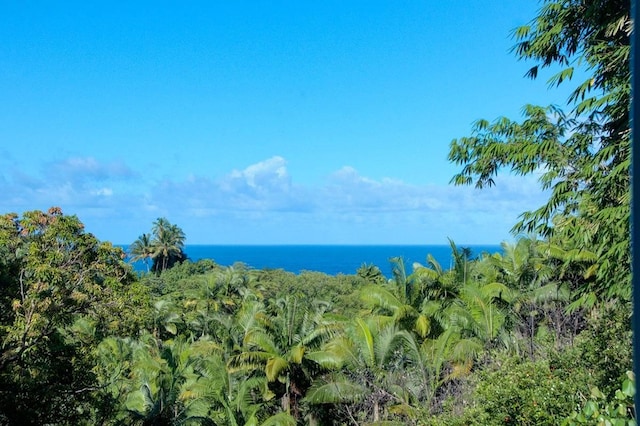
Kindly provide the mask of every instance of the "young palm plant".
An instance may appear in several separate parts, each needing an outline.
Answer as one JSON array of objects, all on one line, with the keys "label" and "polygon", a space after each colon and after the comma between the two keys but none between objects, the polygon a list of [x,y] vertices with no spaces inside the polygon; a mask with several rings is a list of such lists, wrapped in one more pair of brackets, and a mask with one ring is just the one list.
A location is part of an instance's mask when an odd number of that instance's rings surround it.
[{"label": "young palm plant", "polygon": [[418,353],[413,351],[417,346],[412,334],[405,330],[401,330],[394,324],[381,325],[375,318],[370,316],[367,320],[358,317],[348,325],[344,334],[337,336],[326,344],[321,353],[326,365],[334,365],[337,371],[315,382],[305,397],[305,401],[313,405],[324,404],[333,404],[352,423],[359,424],[359,421],[381,421],[387,411],[406,414],[410,405],[410,392],[417,390],[416,382],[425,379],[424,370],[409,379],[409,374],[418,372],[409,367],[416,366],[425,359],[410,358]]},{"label": "young palm plant", "polygon": [[[149,334],[143,334],[139,340],[108,338],[103,341],[98,350],[100,363],[97,370],[112,373],[97,376],[103,380],[102,385],[117,403],[118,411],[117,418],[125,423],[164,425],[187,424],[192,421],[201,424],[213,424],[210,417],[209,403],[204,400],[205,396],[192,392],[190,388],[201,376],[197,369],[194,347],[181,338],[164,342],[159,341]],[[208,352],[217,351],[216,345],[208,341]]]},{"label": "young palm plant", "polygon": [[415,274],[407,275],[403,259],[399,257],[391,258],[393,278],[390,282],[382,285],[368,285],[362,289],[361,296],[364,303],[370,307],[380,322],[384,324],[396,324],[403,329],[414,331],[424,338],[428,334],[430,327],[430,320],[420,311],[425,295],[425,281]]},{"label": "young palm plant", "polygon": [[319,303],[311,310],[303,305],[296,299],[285,298],[275,302],[275,314],[271,315],[261,310],[255,311],[253,317],[244,316],[245,331],[242,352],[232,358],[231,363],[235,370],[244,371],[250,375],[260,372],[268,381],[270,390],[280,400],[282,410],[293,415],[297,419],[301,417],[299,401],[306,393],[313,379],[319,373],[321,366],[314,358],[321,345],[335,332],[336,324],[323,316],[327,306]]}]

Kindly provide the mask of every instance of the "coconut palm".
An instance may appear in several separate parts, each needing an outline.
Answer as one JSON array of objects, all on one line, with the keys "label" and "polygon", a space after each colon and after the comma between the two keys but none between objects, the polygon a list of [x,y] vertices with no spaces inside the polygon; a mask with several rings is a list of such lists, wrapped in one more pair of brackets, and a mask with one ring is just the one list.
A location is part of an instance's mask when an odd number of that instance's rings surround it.
[{"label": "coconut palm", "polygon": [[152,260],[155,250],[152,239],[150,234],[145,233],[140,235],[137,240],[133,242],[129,248],[129,253],[131,257],[131,261],[136,262],[141,260],[146,264],[147,273],[150,269],[150,261]]},{"label": "coconut palm", "polygon": [[153,244],[154,249],[153,258],[153,265],[152,269],[155,271],[163,271],[172,266],[177,262],[185,259],[184,249],[185,235],[181,228],[176,225],[172,224],[165,218],[158,218],[153,225],[152,231],[154,235]]},{"label": "coconut palm", "polygon": [[133,261],[143,260],[147,266],[147,270],[149,270],[149,261],[153,261],[151,269],[156,272],[161,272],[171,267],[177,262],[185,260],[186,256],[184,252],[185,235],[182,229],[176,225],[172,224],[165,218],[158,218],[153,224],[151,234],[142,234],[135,242],[131,244],[130,251]]}]

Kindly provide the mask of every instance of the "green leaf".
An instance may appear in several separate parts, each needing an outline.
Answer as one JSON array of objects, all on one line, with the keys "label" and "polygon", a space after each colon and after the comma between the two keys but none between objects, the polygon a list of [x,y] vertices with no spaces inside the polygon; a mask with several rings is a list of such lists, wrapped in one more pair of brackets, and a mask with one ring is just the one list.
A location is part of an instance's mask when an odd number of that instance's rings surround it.
[{"label": "green leaf", "polygon": [[289,365],[287,361],[283,358],[279,357],[275,357],[268,360],[265,367],[265,373],[268,380],[272,382],[276,380],[282,371],[286,369]]},{"label": "green leaf", "polygon": [[355,402],[361,401],[367,393],[367,390],[358,384],[350,382],[345,380],[346,381],[337,381],[318,386],[315,386],[310,389],[304,399],[311,404],[319,404]]},{"label": "green leaf", "polygon": [[593,401],[588,401],[584,406],[583,411],[584,415],[588,418],[590,418],[597,412],[598,408],[597,404]]},{"label": "green leaf", "polygon": [[173,335],[175,335],[177,332],[177,327],[175,323],[169,323],[165,325],[165,330]]},{"label": "green leaf", "polygon": [[625,379],[622,386],[622,391],[626,396],[631,397],[631,398],[635,396],[636,391],[635,384],[634,382],[628,379]]},{"label": "green leaf", "polygon": [[598,389],[599,388],[594,386],[594,387],[591,388],[591,397],[597,399],[604,399],[605,397],[605,395]]}]

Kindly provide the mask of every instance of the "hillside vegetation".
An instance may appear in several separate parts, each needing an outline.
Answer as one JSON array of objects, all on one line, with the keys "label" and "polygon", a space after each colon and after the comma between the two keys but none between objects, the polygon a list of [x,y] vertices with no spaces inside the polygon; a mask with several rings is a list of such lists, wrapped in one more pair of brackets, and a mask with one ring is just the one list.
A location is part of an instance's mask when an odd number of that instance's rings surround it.
[{"label": "hillside vegetation", "polygon": [[521,175],[538,173],[542,187],[551,191],[549,200],[514,225],[515,241],[502,243],[502,251],[471,258],[467,250],[452,243],[452,268],[445,269],[426,253],[423,264],[405,265],[401,258],[393,258],[393,276],[385,277],[375,265],[364,265],[352,275],[331,276],[317,272],[291,273],[281,270],[253,270],[242,265],[220,266],[213,260],[187,261],[182,250],[186,236],[179,227],[160,217],[132,246],[132,256],[147,263],[149,271],[136,275],[122,250],[93,236],[76,216],[66,215],[58,208],[0,215],[0,424],[15,425],[298,425],[484,425],[635,424],[635,383],[631,368],[631,289],[629,225],[630,208],[629,53],[630,19],[627,1],[546,0],[532,23],[514,30],[516,56],[534,63],[528,75],[535,78],[547,68],[556,70],[549,85],[573,84],[574,66],[589,72],[588,80],[578,83],[565,108],[526,106],[521,122],[505,118],[478,121],[469,136],[452,141],[449,159],[461,168],[452,183],[490,187],[502,167]]}]

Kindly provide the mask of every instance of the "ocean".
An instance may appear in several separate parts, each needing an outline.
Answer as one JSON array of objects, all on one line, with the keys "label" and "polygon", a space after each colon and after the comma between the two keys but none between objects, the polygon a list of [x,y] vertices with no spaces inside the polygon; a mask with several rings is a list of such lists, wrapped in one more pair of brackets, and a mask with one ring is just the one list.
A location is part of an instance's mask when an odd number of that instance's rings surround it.
[{"label": "ocean", "polygon": [[[254,269],[281,269],[298,274],[303,271],[319,271],[330,275],[345,274],[355,274],[358,268],[364,264],[372,264],[379,267],[386,277],[391,277],[391,265],[389,259],[393,257],[403,257],[408,273],[412,270],[412,263],[417,262],[425,265],[427,254],[432,255],[444,269],[449,269],[453,260],[450,245],[290,245],[187,245],[184,250],[190,260],[211,259],[220,265],[229,266],[237,262],[241,262]],[[458,247],[470,247],[473,259],[484,252],[501,252],[500,245],[471,245]],[[142,262],[136,262],[134,269],[141,271],[147,270]]]}]

